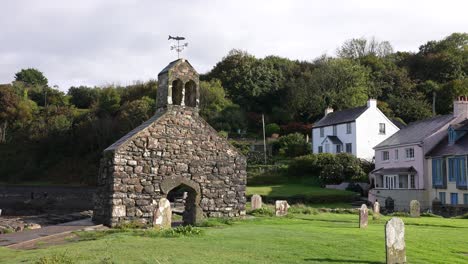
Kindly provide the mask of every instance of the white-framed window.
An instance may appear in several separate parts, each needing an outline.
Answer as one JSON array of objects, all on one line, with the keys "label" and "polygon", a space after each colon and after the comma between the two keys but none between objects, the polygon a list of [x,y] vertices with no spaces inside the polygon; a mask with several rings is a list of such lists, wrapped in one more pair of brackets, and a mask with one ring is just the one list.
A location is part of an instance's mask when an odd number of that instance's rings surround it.
[{"label": "white-framed window", "polygon": [[411,174],[413,175],[408,176],[410,177],[410,189],[414,189],[416,188],[415,175]]},{"label": "white-framed window", "polygon": [[352,143],[346,143],[346,153],[352,153]]},{"label": "white-framed window", "polygon": [[325,144],[325,151],[326,153],[330,153],[329,144]]},{"label": "white-framed window", "polygon": [[399,153],[398,149],[395,149],[394,152],[395,157],[393,158],[397,161],[399,158]]},{"label": "white-framed window", "polygon": [[384,135],[386,134],[386,130],[385,123],[379,123],[379,134],[383,134]]},{"label": "white-framed window", "polygon": [[341,153],[342,151],[342,145],[336,145],[336,153]]},{"label": "white-framed window", "polygon": [[347,134],[351,134],[352,132],[352,123],[346,123],[346,132]]},{"label": "white-framed window", "polygon": [[318,148],[318,153],[323,153],[323,148],[324,147],[320,146]]},{"label": "white-framed window", "polygon": [[406,148],[405,151],[405,156],[407,160],[411,160],[414,159],[414,148]]},{"label": "white-framed window", "polygon": [[322,126],[320,129],[320,137],[324,137],[324,129]]},{"label": "white-framed window", "polygon": [[337,125],[333,125],[333,135],[336,136],[337,134]]},{"label": "white-framed window", "polygon": [[389,151],[382,151],[382,160],[384,161],[388,161],[389,159]]}]

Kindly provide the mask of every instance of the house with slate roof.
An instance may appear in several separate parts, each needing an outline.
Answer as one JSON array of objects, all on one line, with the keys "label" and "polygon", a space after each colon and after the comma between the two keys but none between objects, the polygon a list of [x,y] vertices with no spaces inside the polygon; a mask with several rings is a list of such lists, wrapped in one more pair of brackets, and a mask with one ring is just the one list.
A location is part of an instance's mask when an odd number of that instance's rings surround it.
[{"label": "house with slate roof", "polygon": [[373,147],[397,132],[399,128],[377,108],[377,101],[374,99],[369,99],[366,106],[358,107],[335,112],[330,108],[326,108],[324,117],[314,124],[312,131],[312,153],[332,153],[334,154],[343,152],[350,153],[359,158],[370,160],[374,159],[374,152]]},{"label": "house with slate roof", "polygon": [[467,184],[468,180],[467,171],[468,143],[468,120],[455,124],[449,126],[447,130],[447,136],[432,150],[426,155],[427,163],[427,170],[432,181],[432,185],[431,196],[438,199],[442,205],[459,206],[468,207],[468,195]]},{"label": "house with slate roof", "polygon": [[[454,101],[454,113],[448,115],[438,116],[410,124],[379,144],[375,148],[375,170],[370,173],[371,188],[368,199],[372,203],[376,201],[383,205],[388,198],[391,198],[395,210],[402,211],[407,211],[411,200],[419,200],[422,209],[426,209],[431,207],[431,202],[435,196],[432,186],[431,174],[432,168],[428,163],[426,156],[430,155],[439,157],[444,156],[445,151],[439,152],[437,147],[447,136],[447,131],[459,126],[457,124],[466,120],[468,116],[468,102],[464,98]],[[445,185],[441,182],[440,186]],[[441,163],[436,164],[443,166]]]}]

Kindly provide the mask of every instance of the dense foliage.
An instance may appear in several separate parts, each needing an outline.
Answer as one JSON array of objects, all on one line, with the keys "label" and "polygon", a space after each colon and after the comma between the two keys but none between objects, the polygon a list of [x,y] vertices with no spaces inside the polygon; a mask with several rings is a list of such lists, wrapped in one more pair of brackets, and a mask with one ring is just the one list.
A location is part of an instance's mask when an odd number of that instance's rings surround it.
[{"label": "dense foliage", "polygon": [[[426,118],[433,115],[450,113],[454,97],[468,94],[468,33],[455,33],[443,39],[429,41],[421,46],[418,52],[394,52],[389,42],[361,39],[351,39],[337,49],[337,57],[323,56],[312,61],[295,61],[275,56],[258,58],[244,51],[232,50],[207,73],[201,76],[200,91],[200,114],[216,129],[229,138],[245,137],[258,139],[262,138],[262,113],[265,117],[268,136],[279,133],[281,137],[274,146],[274,154],[291,157],[308,154],[309,150],[305,135],[310,134],[311,124],[323,115],[324,108],[330,106],[337,110],[363,105],[370,96],[379,100],[378,107],[391,118],[406,123]],[[8,182],[31,180],[90,183],[95,181],[98,168],[98,161],[103,149],[154,114],[157,88],[157,81],[152,80],[127,86],[85,87],[71,87],[66,94],[56,87],[50,87],[44,74],[36,69],[22,69],[14,77],[11,84],[0,85],[0,181]],[[326,159],[341,159],[341,156],[323,158],[321,167],[326,168],[320,177],[330,182],[351,175],[347,167]]]},{"label": "dense foliage", "polygon": [[289,169],[290,175],[294,175],[296,177],[318,177],[321,183],[326,184],[338,184],[344,181],[351,182],[365,181],[365,178],[368,172],[367,162],[361,160],[350,154],[344,153],[337,154],[335,155],[327,153],[322,153],[318,154],[311,154],[295,158],[289,165]]}]

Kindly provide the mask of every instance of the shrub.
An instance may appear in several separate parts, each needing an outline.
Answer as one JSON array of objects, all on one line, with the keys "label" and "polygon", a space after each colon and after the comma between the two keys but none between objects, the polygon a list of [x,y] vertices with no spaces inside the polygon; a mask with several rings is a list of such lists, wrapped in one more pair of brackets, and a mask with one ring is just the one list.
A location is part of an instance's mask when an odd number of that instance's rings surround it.
[{"label": "shrub", "polygon": [[275,151],[278,151],[279,154],[290,157],[295,157],[307,154],[310,152],[310,148],[309,144],[305,141],[305,137],[299,133],[292,133],[294,134],[289,134],[281,137],[275,142],[273,146]]},{"label": "shrub", "polygon": [[290,163],[288,170],[290,174],[295,176],[314,175],[318,175],[319,171],[317,165],[317,155],[313,154],[309,154],[311,155],[308,155],[297,157]]},{"label": "shrub", "polygon": [[277,133],[279,134],[280,130],[280,126],[278,124],[274,123],[271,123],[267,125],[266,124],[265,131],[266,136],[270,137],[272,134]]},{"label": "shrub", "polygon": [[366,175],[361,165],[361,160],[350,154],[346,153],[340,153],[336,155],[336,161],[343,166],[343,176],[346,182],[347,181],[360,181],[360,180],[365,178],[367,176]]},{"label": "shrub", "polygon": [[319,154],[313,154],[297,157],[290,163],[288,171],[290,175],[301,176],[307,176],[311,175],[319,178],[322,184],[338,184],[344,181],[362,181],[367,176],[362,166],[361,160],[347,153],[341,153],[336,155],[328,153],[321,153]]},{"label": "shrub", "polygon": [[248,155],[250,151],[250,144],[246,142],[237,141],[233,140],[231,140],[230,143],[235,147],[244,155]]}]

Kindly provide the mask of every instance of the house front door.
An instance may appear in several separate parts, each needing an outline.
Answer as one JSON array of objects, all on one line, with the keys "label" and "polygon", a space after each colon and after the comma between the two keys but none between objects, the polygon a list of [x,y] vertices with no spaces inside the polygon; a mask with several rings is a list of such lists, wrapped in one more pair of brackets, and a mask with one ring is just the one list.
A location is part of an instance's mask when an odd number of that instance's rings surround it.
[{"label": "house front door", "polygon": [[395,189],[397,185],[397,175],[385,175],[384,178],[384,188],[389,189]]}]

